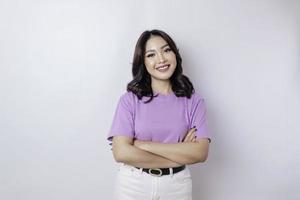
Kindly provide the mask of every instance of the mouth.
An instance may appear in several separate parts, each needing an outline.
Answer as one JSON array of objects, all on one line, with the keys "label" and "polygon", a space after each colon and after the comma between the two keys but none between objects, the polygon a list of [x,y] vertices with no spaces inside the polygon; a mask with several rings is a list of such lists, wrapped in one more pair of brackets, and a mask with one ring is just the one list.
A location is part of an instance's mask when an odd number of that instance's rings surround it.
[{"label": "mouth", "polygon": [[166,65],[162,65],[156,68],[156,70],[161,71],[159,72],[164,72],[168,70],[170,68],[170,64],[164,64]]}]

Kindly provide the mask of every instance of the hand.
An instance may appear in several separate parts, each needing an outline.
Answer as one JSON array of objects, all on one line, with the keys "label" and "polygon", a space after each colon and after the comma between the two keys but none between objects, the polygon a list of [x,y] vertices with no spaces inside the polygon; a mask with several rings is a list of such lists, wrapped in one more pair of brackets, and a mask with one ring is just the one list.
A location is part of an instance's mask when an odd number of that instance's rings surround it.
[{"label": "hand", "polygon": [[183,142],[196,142],[196,138],[195,131],[197,131],[196,127],[195,126],[189,130],[185,136],[185,139],[184,137]]}]

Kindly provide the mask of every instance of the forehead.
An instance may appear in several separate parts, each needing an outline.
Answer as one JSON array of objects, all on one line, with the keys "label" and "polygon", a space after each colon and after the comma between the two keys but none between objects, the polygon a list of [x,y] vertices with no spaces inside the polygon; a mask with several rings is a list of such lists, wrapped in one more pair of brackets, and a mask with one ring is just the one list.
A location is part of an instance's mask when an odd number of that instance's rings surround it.
[{"label": "forehead", "polygon": [[152,49],[161,49],[159,48],[166,46],[164,45],[168,45],[168,43],[160,36],[152,36],[147,40],[145,48],[146,51]]}]

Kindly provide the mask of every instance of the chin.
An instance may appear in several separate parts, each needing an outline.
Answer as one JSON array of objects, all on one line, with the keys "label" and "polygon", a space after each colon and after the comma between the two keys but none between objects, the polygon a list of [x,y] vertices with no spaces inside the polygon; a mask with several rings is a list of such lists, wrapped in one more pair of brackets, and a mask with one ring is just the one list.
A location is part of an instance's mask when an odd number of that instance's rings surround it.
[{"label": "chin", "polygon": [[160,80],[170,80],[171,76],[172,75],[168,76],[154,76],[155,79]]}]

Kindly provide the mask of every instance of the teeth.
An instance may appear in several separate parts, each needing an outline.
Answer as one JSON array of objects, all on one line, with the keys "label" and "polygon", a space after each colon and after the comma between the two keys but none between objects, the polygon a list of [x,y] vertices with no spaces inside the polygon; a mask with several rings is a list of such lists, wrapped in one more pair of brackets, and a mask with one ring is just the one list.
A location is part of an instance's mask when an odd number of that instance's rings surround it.
[{"label": "teeth", "polygon": [[162,67],[158,67],[157,69],[164,69],[168,67],[170,65],[166,65]]}]

